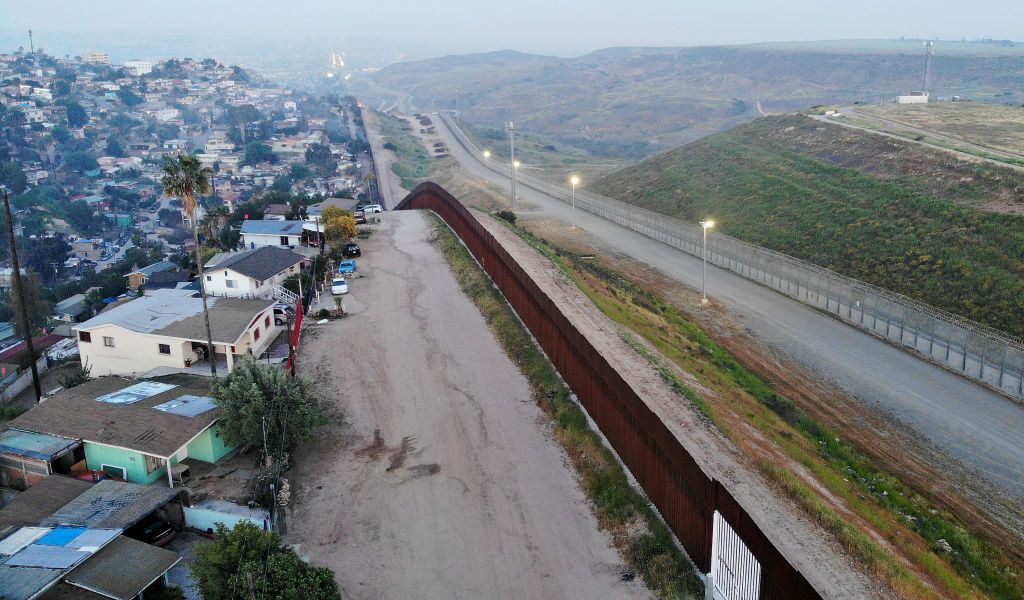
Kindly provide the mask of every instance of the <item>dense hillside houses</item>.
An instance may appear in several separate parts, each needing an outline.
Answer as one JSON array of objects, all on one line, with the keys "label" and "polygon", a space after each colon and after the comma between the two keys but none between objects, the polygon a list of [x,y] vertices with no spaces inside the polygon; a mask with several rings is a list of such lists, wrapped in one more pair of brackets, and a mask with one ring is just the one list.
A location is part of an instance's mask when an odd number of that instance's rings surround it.
[{"label": "dense hillside houses", "polygon": [[[133,59],[117,65],[102,49],[88,48],[80,56],[57,57],[38,52],[0,53],[0,183],[11,190],[16,233],[27,242],[19,251],[25,277],[37,290],[49,320],[41,317],[35,325],[40,330],[82,322],[126,295],[198,286],[190,220],[180,198],[164,197],[160,180],[165,159],[192,152],[209,171],[210,192],[201,197],[195,220],[205,256],[266,246],[308,250],[302,220],[262,226],[263,219],[305,219],[308,207],[332,196],[368,200],[362,178],[369,163],[364,133],[354,126],[355,99],[320,98],[276,84],[236,66],[222,64],[214,59],[171,58],[163,60]],[[11,321],[10,256],[0,251],[0,322]],[[254,293],[261,297],[268,280],[278,281],[277,273],[257,278]]]}]

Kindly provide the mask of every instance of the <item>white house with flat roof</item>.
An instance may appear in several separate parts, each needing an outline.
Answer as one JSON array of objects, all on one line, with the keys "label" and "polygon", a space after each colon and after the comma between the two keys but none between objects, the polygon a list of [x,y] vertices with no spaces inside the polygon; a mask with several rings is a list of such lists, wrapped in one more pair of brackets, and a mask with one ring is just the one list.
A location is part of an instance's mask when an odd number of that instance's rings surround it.
[{"label": "white house with flat roof", "polygon": [[[92,376],[115,375],[144,375],[162,367],[185,370],[205,359],[207,337],[201,299],[191,290],[159,289],[139,298],[107,310],[75,327],[82,363],[90,365]],[[280,330],[274,321],[272,307],[275,301],[212,297],[207,299],[215,354],[218,362],[223,358],[230,372],[237,357],[249,353],[259,357],[269,346]]]},{"label": "white house with flat roof", "polygon": [[295,247],[301,246],[303,231],[303,221],[257,220],[247,220],[242,223],[241,230],[241,240],[245,248],[250,249],[266,246]]}]

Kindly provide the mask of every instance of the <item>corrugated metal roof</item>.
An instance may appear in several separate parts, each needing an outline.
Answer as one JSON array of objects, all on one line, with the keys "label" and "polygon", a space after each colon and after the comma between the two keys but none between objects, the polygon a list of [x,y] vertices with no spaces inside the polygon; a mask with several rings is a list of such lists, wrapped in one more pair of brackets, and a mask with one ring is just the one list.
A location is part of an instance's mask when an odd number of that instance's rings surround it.
[{"label": "corrugated metal roof", "polygon": [[99,482],[45,519],[41,523],[45,525],[71,525],[95,528],[119,528],[126,529],[169,502],[179,495],[180,490],[157,486],[143,486],[127,482],[104,480]]},{"label": "corrugated metal roof", "polygon": [[205,396],[184,395],[175,399],[153,407],[157,410],[174,414],[186,416],[195,416],[216,408],[216,404],[213,398]]},{"label": "corrugated metal roof", "polygon": [[79,441],[42,433],[27,432],[15,429],[9,429],[0,433],[0,451],[47,461],[72,449],[79,445]]},{"label": "corrugated metal roof", "polygon": [[108,394],[97,397],[95,400],[112,404],[131,404],[170,390],[179,387],[175,385],[151,381],[144,381],[139,383]]}]

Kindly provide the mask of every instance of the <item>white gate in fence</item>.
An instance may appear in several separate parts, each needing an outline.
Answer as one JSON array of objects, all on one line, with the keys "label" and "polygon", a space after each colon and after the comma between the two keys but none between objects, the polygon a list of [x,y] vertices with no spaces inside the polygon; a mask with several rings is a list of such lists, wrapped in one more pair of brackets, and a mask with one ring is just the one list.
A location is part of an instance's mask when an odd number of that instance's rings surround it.
[{"label": "white gate in fence", "polygon": [[760,588],[761,566],[754,556],[720,513],[715,510],[713,520],[713,528],[711,566],[711,572],[708,576],[706,591],[706,600],[758,600]]}]

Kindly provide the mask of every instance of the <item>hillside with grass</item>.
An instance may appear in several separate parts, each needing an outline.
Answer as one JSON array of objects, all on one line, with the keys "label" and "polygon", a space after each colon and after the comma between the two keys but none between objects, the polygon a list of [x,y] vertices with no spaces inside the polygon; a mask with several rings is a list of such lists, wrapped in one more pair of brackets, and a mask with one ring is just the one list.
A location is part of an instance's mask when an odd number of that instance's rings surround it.
[{"label": "hillside with grass", "polygon": [[713,217],[720,232],[791,255],[905,295],[1018,336],[1024,336],[1024,194],[1024,171],[982,162],[961,160],[946,152],[895,139],[825,123],[799,114],[761,119],[665,153],[601,179],[587,187],[593,191],[688,221]]},{"label": "hillside with grass", "polygon": [[[396,96],[384,100],[408,102],[402,109],[426,111],[460,108],[463,120],[483,127],[498,128],[511,119],[525,132],[541,133],[597,155],[637,159],[758,118],[758,102],[766,112],[795,111],[819,104],[879,101],[919,87],[923,57],[920,40],[854,40],[845,42],[673,48],[610,48],[570,59],[505,51],[395,64],[372,76],[372,89],[356,89],[360,96],[380,98],[381,90],[401,90]],[[958,95],[976,100],[999,103],[1018,101],[1019,83],[1024,76],[1024,45],[938,42],[935,51],[930,87],[934,96]]]}]

